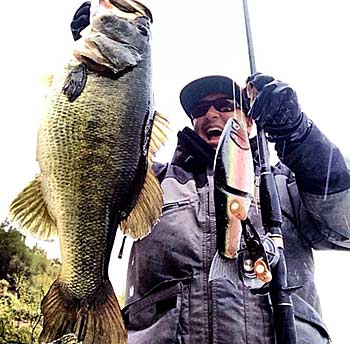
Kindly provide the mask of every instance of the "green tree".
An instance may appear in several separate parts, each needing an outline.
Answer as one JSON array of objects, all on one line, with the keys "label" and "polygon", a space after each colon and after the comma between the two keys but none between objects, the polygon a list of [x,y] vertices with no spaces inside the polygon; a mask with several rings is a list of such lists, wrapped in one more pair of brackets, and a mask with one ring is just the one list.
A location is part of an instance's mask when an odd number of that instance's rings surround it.
[{"label": "green tree", "polygon": [[46,252],[37,246],[30,248],[25,245],[25,237],[10,225],[8,221],[5,221],[0,224],[0,279],[4,279],[8,281],[8,289],[4,293],[0,294],[0,344],[24,344],[37,343],[37,339],[42,327],[42,317],[40,311],[40,302],[60,270],[60,263],[57,259],[53,260],[49,260],[46,255]]},{"label": "green tree", "polygon": [[25,237],[19,232],[11,226],[9,222],[6,220],[0,224],[0,279],[6,278],[10,278],[10,284],[14,285],[13,274],[23,272],[18,270],[21,268],[14,263],[10,263],[12,259],[18,259],[23,262],[25,266],[30,266],[30,257],[28,248],[25,244]]}]

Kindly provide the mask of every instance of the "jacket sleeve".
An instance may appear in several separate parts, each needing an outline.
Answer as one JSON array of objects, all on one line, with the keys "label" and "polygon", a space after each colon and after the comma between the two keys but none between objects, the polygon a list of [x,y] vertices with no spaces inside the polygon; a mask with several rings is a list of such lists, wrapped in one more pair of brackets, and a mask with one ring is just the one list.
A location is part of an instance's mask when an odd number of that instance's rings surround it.
[{"label": "jacket sleeve", "polygon": [[301,234],[306,238],[313,248],[320,249],[350,249],[350,175],[342,155],[338,148],[332,143],[327,138],[314,124],[309,134],[302,143],[280,144],[276,146],[277,152],[282,162],[289,167],[295,175],[296,184],[289,186],[290,193]]}]

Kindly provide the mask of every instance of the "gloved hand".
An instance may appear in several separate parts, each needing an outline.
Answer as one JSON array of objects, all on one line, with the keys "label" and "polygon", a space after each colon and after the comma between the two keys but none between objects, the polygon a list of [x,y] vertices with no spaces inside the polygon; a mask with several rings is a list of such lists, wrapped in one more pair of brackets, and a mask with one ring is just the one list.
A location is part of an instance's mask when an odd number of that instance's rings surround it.
[{"label": "gloved hand", "polygon": [[82,37],[80,34],[82,30],[86,28],[90,23],[90,11],[91,3],[90,1],[86,1],[78,8],[73,17],[73,19],[71,23],[71,30],[73,37],[75,41]]},{"label": "gloved hand", "polygon": [[[207,166],[212,167],[214,163],[215,153],[215,149],[211,146],[203,139],[196,133],[191,129],[186,127],[181,131],[177,134],[180,142],[185,146],[187,151],[190,152],[190,156],[186,158],[186,161],[184,161],[184,168],[188,167],[190,171],[191,170],[195,173],[202,173],[207,170]],[[199,160],[202,163],[198,163]]]},{"label": "gloved hand", "polygon": [[295,91],[289,85],[270,76],[265,75],[261,73],[256,73],[247,78],[246,82],[247,86],[245,90],[251,102],[251,108],[247,115],[254,119],[258,126],[262,127],[268,135],[268,139],[273,142],[288,141],[301,141],[307,134],[311,127],[311,123],[305,114],[301,111]]}]

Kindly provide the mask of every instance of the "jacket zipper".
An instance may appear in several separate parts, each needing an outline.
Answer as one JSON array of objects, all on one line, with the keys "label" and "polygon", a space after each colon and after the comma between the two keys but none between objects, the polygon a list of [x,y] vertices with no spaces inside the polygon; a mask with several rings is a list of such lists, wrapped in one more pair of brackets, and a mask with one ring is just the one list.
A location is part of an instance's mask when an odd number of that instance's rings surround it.
[{"label": "jacket zipper", "polygon": [[168,203],[163,206],[162,209],[163,212],[168,211],[172,209],[182,207],[190,204],[191,202],[188,200],[184,201],[181,201]]},{"label": "jacket zipper", "polygon": [[[207,297],[208,303],[207,307],[209,323],[208,330],[209,331],[208,335],[209,343],[212,344],[213,342],[213,324],[212,301],[213,303],[212,297],[212,293],[211,288],[209,282],[209,269],[206,273],[206,279]],[[210,209],[211,205],[211,198],[210,200],[211,192],[210,194],[211,186],[211,182],[208,177],[207,195],[206,200],[206,208],[207,206],[206,213],[208,218],[207,225],[209,230],[208,235],[212,238],[213,235],[215,235],[215,231],[213,234],[212,227],[213,223],[212,221]],[[209,268],[211,264],[211,259],[208,258],[211,256],[212,250],[212,239],[210,242],[210,246],[207,246],[207,250],[205,259]]]}]

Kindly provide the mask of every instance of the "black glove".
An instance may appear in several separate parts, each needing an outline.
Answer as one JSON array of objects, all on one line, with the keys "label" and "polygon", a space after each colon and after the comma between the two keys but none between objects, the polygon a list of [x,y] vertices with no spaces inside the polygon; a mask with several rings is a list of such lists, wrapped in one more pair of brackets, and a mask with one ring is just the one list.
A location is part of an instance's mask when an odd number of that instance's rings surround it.
[{"label": "black glove", "polygon": [[179,140],[185,148],[190,154],[183,163],[185,170],[187,170],[187,168],[195,173],[201,173],[205,172],[208,166],[212,167],[214,163],[215,153],[215,149],[211,146],[205,141],[196,133],[192,129],[185,127],[182,131],[178,132],[178,136]]},{"label": "black glove", "polygon": [[91,3],[90,1],[86,1],[78,8],[73,17],[73,19],[71,23],[71,30],[73,37],[75,41],[82,37],[80,34],[82,30],[86,28],[90,23],[90,11]]},{"label": "black glove", "polygon": [[[310,193],[322,195],[335,193],[345,190],[350,187],[350,176],[345,165],[343,157],[338,148],[333,145],[318,128],[309,121],[307,117],[300,109],[295,91],[287,84],[257,72],[248,78],[246,92],[255,99],[248,114],[269,134],[269,140],[276,142],[275,148],[281,161],[294,172],[299,189]],[[253,90],[248,88],[252,86]]]},{"label": "black glove", "polygon": [[302,141],[309,131],[311,127],[311,123],[305,114],[301,111],[295,91],[287,84],[261,73],[256,73],[246,79],[247,88],[253,89],[253,93],[256,92],[256,97],[252,104],[248,115],[254,119],[258,126],[262,127],[268,135],[268,139],[273,142],[288,141]]}]

